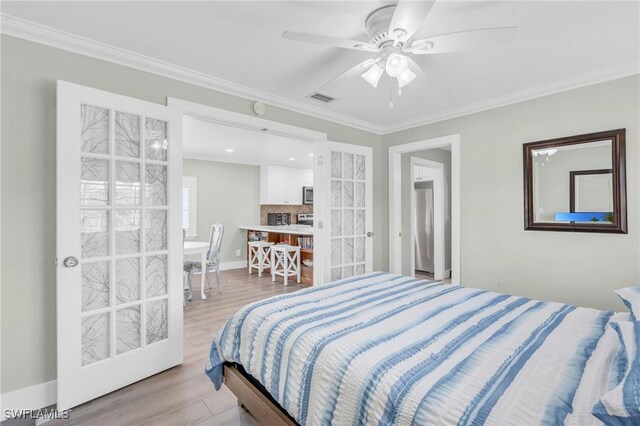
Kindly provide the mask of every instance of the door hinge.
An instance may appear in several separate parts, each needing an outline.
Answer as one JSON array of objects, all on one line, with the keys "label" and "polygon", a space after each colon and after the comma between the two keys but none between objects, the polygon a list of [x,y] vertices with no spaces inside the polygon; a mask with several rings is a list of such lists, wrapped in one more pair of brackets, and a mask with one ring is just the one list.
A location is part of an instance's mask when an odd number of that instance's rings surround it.
[{"label": "door hinge", "polygon": [[58,267],[59,261],[58,263],[58,259],[59,258],[55,257],[55,261],[54,264],[55,262],[55,267]]},{"label": "door hinge", "polygon": [[323,221],[321,220],[320,219],[317,223],[318,230],[319,229],[323,229]]},{"label": "door hinge", "polygon": [[318,158],[318,164],[321,165],[323,164],[323,157],[321,154]]}]

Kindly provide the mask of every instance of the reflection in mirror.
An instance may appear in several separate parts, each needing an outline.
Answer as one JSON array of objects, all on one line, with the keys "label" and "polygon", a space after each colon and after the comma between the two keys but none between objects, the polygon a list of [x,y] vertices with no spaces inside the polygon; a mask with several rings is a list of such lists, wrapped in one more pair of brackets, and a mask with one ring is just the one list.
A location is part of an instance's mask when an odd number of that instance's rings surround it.
[{"label": "reflection in mirror", "polygon": [[536,190],[534,194],[534,209],[536,222],[588,222],[595,218],[602,218],[608,213],[612,213],[613,198],[611,190],[604,190],[602,185],[593,185],[588,191],[584,181],[580,180],[578,186],[582,191],[583,206],[588,205],[595,208],[589,210],[581,209],[579,212],[588,214],[570,215],[575,212],[571,209],[571,173],[597,169],[612,169],[611,150],[611,141],[596,141],[590,143],[571,145],[549,149],[542,149],[532,150],[534,186]]},{"label": "reflection in mirror", "polygon": [[524,145],[525,174],[525,229],[542,230],[626,233],[626,203],[624,141],[624,129],[619,130],[530,143]]},{"label": "reflection in mirror", "polygon": [[605,216],[605,221],[612,222],[613,216],[613,184],[612,169],[603,169],[601,170],[583,170],[570,172],[570,212],[576,212],[580,213],[587,212],[606,212],[610,216]]}]

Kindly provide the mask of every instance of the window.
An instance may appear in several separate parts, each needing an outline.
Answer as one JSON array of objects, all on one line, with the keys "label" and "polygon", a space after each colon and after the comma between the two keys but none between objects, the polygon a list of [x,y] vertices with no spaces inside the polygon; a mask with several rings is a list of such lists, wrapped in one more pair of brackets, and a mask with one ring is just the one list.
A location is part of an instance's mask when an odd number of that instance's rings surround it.
[{"label": "window", "polygon": [[189,239],[197,239],[197,225],[196,221],[197,203],[197,178],[193,176],[183,176],[182,195],[183,193],[182,208],[182,226],[186,231],[186,237]]}]

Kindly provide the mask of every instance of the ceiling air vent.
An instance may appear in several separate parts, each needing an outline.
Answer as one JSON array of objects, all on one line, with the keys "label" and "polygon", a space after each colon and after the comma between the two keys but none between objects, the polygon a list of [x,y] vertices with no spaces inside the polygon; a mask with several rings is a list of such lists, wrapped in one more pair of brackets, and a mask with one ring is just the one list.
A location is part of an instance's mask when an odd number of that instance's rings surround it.
[{"label": "ceiling air vent", "polygon": [[335,98],[317,92],[309,96],[310,98],[318,100],[322,102],[327,103],[331,102],[335,100]]}]

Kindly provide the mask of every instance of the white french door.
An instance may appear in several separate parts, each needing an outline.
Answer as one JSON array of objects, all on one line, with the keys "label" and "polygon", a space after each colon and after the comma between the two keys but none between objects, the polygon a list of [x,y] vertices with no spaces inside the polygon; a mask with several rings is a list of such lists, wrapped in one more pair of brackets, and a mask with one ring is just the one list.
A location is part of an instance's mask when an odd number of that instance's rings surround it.
[{"label": "white french door", "polygon": [[182,171],[181,118],[178,112],[168,107],[64,82],[57,81],[57,312],[58,409],[70,408],[181,363],[183,355],[182,328],[182,273],[181,194]]},{"label": "white french door", "polygon": [[372,148],[335,142],[327,142],[323,144],[322,163],[322,177],[323,199],[322,206],[324,223],[323,230],[323,256],[324,282],[330,282],[343,278],[366,273],[372,271],[372,226],[373,222],[372,185]]}]

